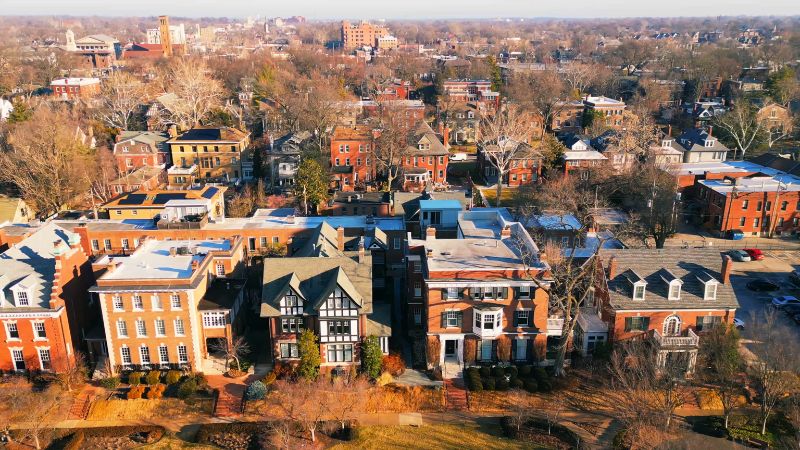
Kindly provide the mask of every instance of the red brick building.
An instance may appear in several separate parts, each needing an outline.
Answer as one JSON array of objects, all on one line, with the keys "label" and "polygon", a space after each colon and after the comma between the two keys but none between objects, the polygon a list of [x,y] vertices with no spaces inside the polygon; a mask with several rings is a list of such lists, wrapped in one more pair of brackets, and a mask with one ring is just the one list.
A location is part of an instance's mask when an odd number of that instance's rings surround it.
[{"label": "red brick building", "polygon": [[341,126],[336,127],[331,137],[331,158],[330,162],[337,189],[344,191],[350,191],[363,189],[365,185],[375,180],[376,164],[374,157],[375,134],[368,125],[356,125],[351,127]]},{"label": "red brick building", "polygon": [[0,266],[0,319],[3,327],[4,339],[0,340],[0,371],[63,371],[75,363],[76,351],[84,350],[83,337],[96,322],[99,315],[90,308],[88,290],[94,281],[90,264],[87,256],[80,246],[80,236],[54,224],[49,223],[3,252],[3,262]]},{"label": "red brick building", "polygon": [[447,149],[436,134],[427,123],[420,121],[409,137],[409,144],[402,158],[401,167],[403,174],[403,190],[410,191],[422,191],[429,185],[442,185],[446,184],[447,169],[449,153]]},{"label": "red brick building", "polygon": [[171,162],[169,149],[165,142],[171,137],[166,133],[149,131],[122,131],[117,137],[112,151],[117,162],[117,167],[119,172],[124,173],[130,172],[143,167],[165,167]]},{"label": "red brick building", "polygon": [[69,100],[88,99],[97,96],[100,92],[101,86],[101,82],[99,78],[59,78],[52,81],[50,84],[54,97],[61,100]]},{"label": "red brick building", "polygon": [[541,154],[526,143],[504,143],[504,150],[496,144],[485,146],[479,145],[477,157],[477,164],[478,170],[483,176],[488,185],[496,184],[498,180],[498,165],[504,166],[506,170],[502,181],[505,186],[516,187],[536,182],[541,174]]}]

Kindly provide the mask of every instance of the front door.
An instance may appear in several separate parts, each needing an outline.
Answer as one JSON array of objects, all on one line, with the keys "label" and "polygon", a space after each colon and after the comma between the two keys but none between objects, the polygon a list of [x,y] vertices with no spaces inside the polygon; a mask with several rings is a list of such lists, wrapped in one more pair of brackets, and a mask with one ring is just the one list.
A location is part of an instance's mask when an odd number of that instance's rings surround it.
[{"label": "front door", "polygon": [[445,357],[447,358],[451,358],[456,357],[457,347],[458,341],[456,340],[445,340]]}]

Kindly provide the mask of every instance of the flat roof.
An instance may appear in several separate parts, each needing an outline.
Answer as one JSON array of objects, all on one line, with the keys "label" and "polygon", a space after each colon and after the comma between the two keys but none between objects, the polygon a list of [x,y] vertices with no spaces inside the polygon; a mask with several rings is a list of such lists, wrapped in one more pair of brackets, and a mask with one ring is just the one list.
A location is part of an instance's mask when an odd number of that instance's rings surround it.
[{"label": "flat roof", "polygon": [[698,180],[699,183],[719,193],[726,194],[735,191],[740,193],[788,191],[793,192],[800,192],[800,178],[787,174],[773,176],[760,176],[735,178],[735,180]]},{"label": "flat roof", "polygon": [[[230,241],[226,239],[212,240],[175,240],[167,241],[150,239],[146,241],[129,256],[116,256],[109,259],[119,265],[112,271],[107,272],[101,277],[106,280],[173,279],[189,279],[195,270],[191,267],[193,262],[200,263],[210,251],[228,251],[232,248]],[[174,255],[170,254],[170,248],[186,248],[190,252],[183,254],[179,251]]]},{"label": "flat roof", "polygon": [[431,256],[427,256],[427,263],[430,271],[449,271],[514,270],[524,270],[526,267],[521,259],[519,252],[510,238],[502,239],[487,238],[489,239],[434,239],[425,241],[425,250],[432,250]]},{"label": "flat roof", "polygon": [[689,163],[682,163],[677,166],[678,175],[701,175],[707,173],[736,173],[759,172],[769,175],[776,175],[784,172],[747,161],[725,161],[723,162],[711,162]]},{"label": "flat roof", "polygon": [[421,210],[440,209],[452,209],[461,210],[462,204],[455,200],[420,200],[419,202]]}]

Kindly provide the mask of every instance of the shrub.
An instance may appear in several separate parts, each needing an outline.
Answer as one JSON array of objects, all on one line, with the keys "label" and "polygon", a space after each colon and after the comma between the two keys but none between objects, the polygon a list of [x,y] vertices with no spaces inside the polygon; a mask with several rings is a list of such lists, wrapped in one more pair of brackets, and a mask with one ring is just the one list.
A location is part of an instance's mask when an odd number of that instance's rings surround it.
[{"label": "shrub", "polygon": [[511,376],[509,377],[514,378],[518,377],[519,371],[519,369],[515,366],[509,366],[506,370],[506,374]]},{"label": "shrub", "polygon": [[140,399],[145,390],[144,386],[140,385],[133,385],[129,390],[126,395],[126,398],[130,400],[133,399]]},{"label": "shrub", "polygon": [[388,372],[382,372],[381,374],[375,381],[378,386],[385,386],[393,382],[394,381],[394,377]]},{"label": "shrub", "polygon": [[276,372],[272,371],[266,375],[262,381],[263,384],[268,388],[273,384],[274,384],[277,378]]},{"label": "shrub", "polygon": [[146,379],[146,383],[151,386],[153,386],[159,384],[160,380],[160,372],[156,370],[152,370],[147,373]]},{"label": "shrub", "polygon": [[207,381],[205,376],[206,375],[201,372],[196,372],[191,375],[190,378],[191,379],[195,382],[196,387],[199,388],[207,386]]},{"label": "shrub", "polygon": [[266,397],[267,389],[265,385],[260,381],[255,381],[246,388],[245,394],[245,398],[248,400],[262,400]]},{"label": "shrub", "polygon": [[132,386],[135,386],[141,384],[141,378],[143,377],[143,373],[138,371],[133,371],[128,374],[128,384]]},{"label": "shrub", "polygon": [[177,396],[182,399],[186,399],[187,398],[197,391],[198,387],[197,383],[194,378],[189,378],[181,383],[179,386]]},{"label": "shrub", "polygon": [[482,366],[479,370],[480,376],[483,378],[489,377],[491,373],[491,371],[490,367],[486,366]]},{"label": "shrub", "polygon": [[394,377],[398,377],[404,373],[406,368],[405,362],[399,354],[393,353],[383,357],[382,362],[382,371],[387,372]]},{"label": "shrub", "polygon": [[290,378],[294,376],[295,369],[293,365],[283,362],[279,361],[274,364],[272,373],[275,374],[277,379],[281,379]]},{"label": "shrub", "polygon": [[228,368],[230,370],[239,370],[239,367],[242,372],[247,372],[252,365],[250,361],[245,359],[239,358],[239,363],[237,366],[236,360],[229,361]]},{"label": "shrub", "polygon": [[492,375],[496,378],[501,377],[505,375],[505,371],[504,367],[496,366],[492,368]]},{"label": "shrub", "polygon": [[485,390],[490,391],[494,391],[496,387],[496,385],[495,378],[489,378],[484,379],[483,381],[483,386]]},{"label": "shrub", "polygon": [[165,380],[165,381],[167,385],[173,385],[179,383],[182,376],[181,372],[177,370],[169,370],[166,375]]},{"label": "shrub", "polygon": [[162,397],[165,389],[165,385],[161,384],[156,384],[150,386],[146,395],[146,399],[157,399]]},{"label": "shrub", "polygon": [[519,375],[523,377],[528,377],[532,374],[533,370],[533,366],[529,365],[524,365],[520,368]]},{"label": "shrub", "polygon": [[528,379],[524,381],[524,386],[525,390],[531,393],[533,393],[537,392],[538,388],[538,384],[535,379]]},{"label": "shrub", "polygon": [[477,367],[468,367],[466,371],[466,376],[469,377],[480,377],[480,373]]},{"label": "shrub", "polygon": [[498,391],[504,391],[508,390],[510,385],[508,380],[505,379],[505,377],[501,377],[497,379],[495,383]]},{"label": "shrub", "polygon": [[545,369],[541,367],[538,367],[534,368],[533,373],[534,378],[536,378],[537,382],[548,379],[549,378],[547,373]]},{"label": "shrub", "polygon": [[383,356],[378,337],[371,335],[366,337],[362,344],[361,353],[362,370],[370,379],[375,380],[380,376],[382,368]]},{"label": "shrub", "polygon": [[110,377],[100,380],[100,385],[103,387],[107,389],[115,389],[119,386],[120,382],[120,378],[116,376],[112,377]]},{"label": "shrub", "polygon": [[548,379],[544,379],[539,381],[538,382],[538,387],[539,391],[544,392],[546,393],[551,391],[552,389],[552,384],[550,380]]},{"label": "shrub", "polygon": [[518,378],[512,378],[510,381],[510,387],[515,389],[519,389],[523,388],[524,384],[522,380]]}]

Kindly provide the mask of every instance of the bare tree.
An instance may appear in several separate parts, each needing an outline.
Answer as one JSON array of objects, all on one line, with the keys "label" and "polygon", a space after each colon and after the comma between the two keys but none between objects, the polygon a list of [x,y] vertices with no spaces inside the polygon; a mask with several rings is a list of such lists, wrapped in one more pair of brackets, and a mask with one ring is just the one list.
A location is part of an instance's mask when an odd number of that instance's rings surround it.
[{"label": "bare tree", "polygon": [[561,72],[562,76],[573,92],[579,96],[586,91],[595,82],[598,71],[597,64],[573,63],[564,67],[564,68]]},{"label": "bare tree", "polygon": [[68,392],[72,392],[73,388],[81,386],[86,382],[88,371],[88,369],[85,356],[80,352],[75,352],[75,361],[70,363],[61,371],[56,375],[56,380],[61,387]]},{"label": "bare tree", "polygon": [[402,159],[406,156],[409,140],[409,136],[412,130],[408,119],[401,109],[386,105],[380,105],[379,133],[375,143],[374,157],[378,166],[387,179],[387,190],[391,191],[393,183],[399,174],[402,166]]},{"label": "bare tree", "polygon": [[34,448],[38,450],[42,448],[42,439],[48,431],[54,427],[53,418],[54,413],[63,405],[68,398],[58,386],[52,385],[40,391],[35,391],[30,384],[23,382],[20,378],[14,388],[6,387],[0,391],[0,416],[6,424],[14,424],[18,426],[22,434],[21,440],[32,439]]},{"label": "bare tree", "polygon": [[214,351],[222,353],[226,361],[226,367],[227,369],[229,361],[233,360],[236,364],[236,370],[241,372],[241,358],[250,353],[250,346],[244,337],[239,336],[234,338],[229,342],[226,340],[221,340],[216,342],[211,346]]},{"label": "bare tree", "polygon": [[800,357],[796,345],[785,345],[789,342],[794,342],[792,334],[786,327],[780,324],[774,311],[768,311],[762,320],[756,320],[752,332],[753,339],[756,344],[754,351],[758,359],[750,362],[748,372],[756,384],[760,407],[761,434],[765,434],[767,422],[779,401],[788,393],[797,392],[799,386],[797,373],[800,368]]},{"label": "bare tree", "polygon": [[724,427],[728,429],[729,419],[743,391],[742,383],[739,375],[744,370],[744,363],[739,351],[739,337],[736,328],[725,326],[720,326],[715,328],[709,333],[703,336],[698,357],[699,375],[701,379],[712,385],[723,407]]},{"label": "bare tree", "polygon": [[715,117],[714,124],[724,131],[724,137],[736,146],[740,155],[743,160],[747,151],[756,144],[763,134],[763,126],[762,122],[758,120],[755,109],[753,106],[741,100],[732,110],[722,115]]},{"label": "bare tree", "polygon": [[365,379],[361,377],[357,377],[341,376],[334,379],[329,387],[322,393],[325,398],[324,403],[331,417],[340,423],[341,429],[345,429],[347,425],[357,418],[359,414],[365,411],[366,406],[367,392],[370,386],[369,382]]},{"label": "bare tree", "polygon": [[564,108],[564,101],[568,94],[567,86],[558,73],[553,70],[545,70],[521,75],[517,75],[512,78],[508,89],[510,98],[524,108],[541,116],[542,125],[546,129],[550,131],[554,117]]},{"label": "bare tree", "polygon": [[100,97],[101,105],[97,113],[99,119],[109,127],[125,130],[131,129],[132,118],[144,100],[145,88],[143,84],[132,75],[126,72],[113,72],[111,76],[103,82]]},{"label": "bare tree", "polygon": [[496,200],[499,207],[501,198],[503,181],[511,166],[512,161],[524,155],[528,155],[534,151],[527,143],[536,130],[532,121],[522,112],[521,108],[506,106],[501,110],[483,119],[478,134],[478,144],[482,152],[485,161],[497,170]]},{"label": "bare tree", "polygon": [[221,82],[210,75],[211,71],[204,61],[200,59],[176,59],[174,64],[171,68],[169,75],[170,86],[178,98],[174,106],[173,121],[187,127],[199,125],[214,110],[221,107],[224,94],[224,89]]},{"label": "bare tree", "polygon": [[276,399],[282,416],[299,424],[307,431],[312,442],[316,442],[316,432],[328,411],[323,398],[319,396],[319,392],[328,388],[328,382],[321,377],[314,381],[299,378],[296,382],[280,380],[276,382]]}]

